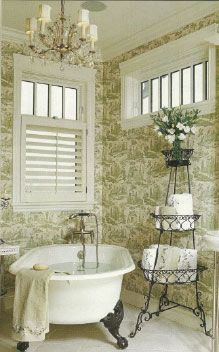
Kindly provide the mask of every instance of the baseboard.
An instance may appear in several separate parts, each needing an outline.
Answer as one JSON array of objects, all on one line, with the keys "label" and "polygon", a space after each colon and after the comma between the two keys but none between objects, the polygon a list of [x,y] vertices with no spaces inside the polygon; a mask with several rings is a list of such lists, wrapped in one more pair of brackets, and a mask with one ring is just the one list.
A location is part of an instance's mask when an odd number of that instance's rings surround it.
[{"label": "baseboard", "polygon": [[144,299],[143,295],[135,292],[124,289],[122,289],[121,296],[121,298],[123,302],[136,307],[139,308],[141,308],[144,304]]}]

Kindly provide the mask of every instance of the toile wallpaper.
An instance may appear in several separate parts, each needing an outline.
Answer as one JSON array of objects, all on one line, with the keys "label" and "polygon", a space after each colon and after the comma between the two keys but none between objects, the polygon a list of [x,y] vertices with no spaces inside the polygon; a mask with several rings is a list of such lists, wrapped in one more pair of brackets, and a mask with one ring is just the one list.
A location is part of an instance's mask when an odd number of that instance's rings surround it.
[{"label": "toile wallpaper", "polygon": [[[121,103],[119,63],[181,37],[218,21],[219,15],[215,13],[200,20],[121,55],[99,66],[96,78],[96,126],[95,163],[95,209],[101,225],[103,242],[127,247],[136,262],[140,259],[144,248],[157,241],[157,235],[153,221],[150,216],[155,206],[164,202],[169,172],[166,168],[163,158],[160,152],[167,145],[162,138],[158,138],[152,127],[144,127],[125,130],[120,127],[120,107]],[[199,119],[197,135],[189,140],[189,147],[194,147],[195,151],[192,158],[191,179],[196,212],[202,215],[197,227],[197,235],[202,235],[206,229],[218,228],[219,221],[217,217],[219,192],[219,165],[216,158],[219,148],[219,137],[218,106],[215,114],[203,116]],[[10,206],[1,213],[1,238],[12,243],[20,244],[22,253],[29,248],[41,245],[64,242],[68,239],[69,229],[65,222],[69,213],[57,211],[29,212],[15,212]],[[13,53],[22,51],[22,47],[15,43],[2,42],[2,93],[1,140],[1,171],[0,190],[2,195],[5,191],[12,197],[12,156],[13,100]],[[210,269],[203,274],[201,279],[200,288],[203,293],[203,301],[206,307],[210,310],[212,302],[212,279],[213,255],[208,252],[202,252],[199,257],[201,263],[207,265]],[[124,287],[128,290],[138,293],[146,293],[148,284],[143,280],[141,271],[137,269],[124,278]],[[171,294],[178,297],[187,304],[193,304],[193,287],[189,286],[184,289],[171,288]],[[174,244],[190,247],[191,242],[187,235],[177,235]],[[185,175],[183,169],[179,176],[180,183],[179,191],[184,191],[185,181]],[[13,278],[8,274],[6,278],[6,287],[13,286]],[[6,256],[6,268],[15,258]],[[217,71],[219,74],[219,50],[217,50]],[[217,95],[219,95],[219,78],[217,78]],[[159,287],[153,292],[156,296]],[[163,242],[169,239],[164,237]]]}]

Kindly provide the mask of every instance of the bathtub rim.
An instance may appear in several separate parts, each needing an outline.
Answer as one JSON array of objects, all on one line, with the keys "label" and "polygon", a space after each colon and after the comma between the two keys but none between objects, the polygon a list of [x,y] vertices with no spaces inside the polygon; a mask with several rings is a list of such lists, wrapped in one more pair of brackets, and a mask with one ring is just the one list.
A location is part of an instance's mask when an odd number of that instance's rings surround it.
[{"label": "bathtub rim", "polygon": [[[126,252],[126,257],[127,261],[126,265],[122,268],[117,269],[107,272],[103,273],[99,273],[87,275],[78,275],[58,274],[54,273],[50,278],[51,281],[73,281],[94,280],[114,277],[118,276],[123,275],[132,271],[135,269],[135,265],[128,249],[124,247],[115,245],[105,244],[99,244],[99,247],[114,248],[117,250],[121,250],[122,252]],[[17,265],[21,262],[28,258],[32,253],[36,252],[40,249],[44,248],[59,247],[76,247],[81,248],[81,244],[52,244],[54,245],[39,246],[32,249],[20,257],[20,258],[10,265],[9,270],[10,274],[16,275],[19,270],[17,269]],[[87,247],[93,247],[96,245],[88,244]],[[24,266],[25,269],[29,267]]]}]

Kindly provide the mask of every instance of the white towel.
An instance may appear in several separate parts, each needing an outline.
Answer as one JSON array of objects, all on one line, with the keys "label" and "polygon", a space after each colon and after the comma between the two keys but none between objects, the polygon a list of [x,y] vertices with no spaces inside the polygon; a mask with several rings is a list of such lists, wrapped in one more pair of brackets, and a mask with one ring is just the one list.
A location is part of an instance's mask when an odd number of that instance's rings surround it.
[{"label": "white towel", "polygon": [[[183,249],[178,247],[166,245],[160,245],[159,248],[158,256],[156,265],[155,270],[170,270],[197,269],[197,251],[193,249]],[[143,250],[142,263],[142,267],[147,270],[153,270],[155,262],[158,245],[152,245],[148,248]],[[172,283],[176,281],[181,282],[185,282],[189,280],[196,280],[196,272],[191,277],[187,275],[177,274],[175,273],[168,276],[168,281],[160,274],[160,278],[156,276],[159,282],[166,283]],[[152,279],[152,274],[150,274],[148,279]]]},{"label": "white towel", "polygon": [[49,330],[48,303],[48,298],[49,280],[54,271],[50,270],[36,271],[31,269],[21,269],[16,275],[14,304],[13,317],[13,328],[12,335],[15,340],[20,341],[41,341],[45,339],[45,335]]},{"label": "white towel", "polygon": [[[154,268],[155,260],[157,251],[156,248],[146,248],[145,250],[144,248],[142,259],[142,267],[146,270],[153,270]],[[153,279],[152,278],[152,274],[148,274],[149,280]]]},{"label": "white towel", "polygon": [[[180,270],[193,269],[197,269],[197,250],[193,249],[181,249],[180,254],[178,265],[178,269]],[[188,280],[188,276],[186,275],[179,278],[179,280],[180,282],[184,282]],[[195,273],[190,276],[189,277],[191,281],[195,281],[196,279],[196,273]]]},{"label": "white towel", "polygon": [[[184,193],[180,194],[172,194],[168,199],[168,206],[172,206],[176,209],[176,213],[179,215],[193,215],[193,202],[192,195],[189,193]],[[187,230],[194,229],[194,220],[190,217],[182,219],[178,219],[177,224],[179,230],[182,231]]]},{"label": "white towel", "polygon": [[[168,245],[159,245],[158,256],[156,266],[156,270],[166,270],[166,266],[167,268],[170,264],[169,263],[169,257],[168,253],[169,247]],[[155,250],[157,253],[158,245],[156,244],[154,245],[152,245],[148,248],[151,250]]]},{"label": "white towel", "polygon": [[[155,224],[156,229],[160,229],[160,219],[156,219]],[[155,208],[155,215],[160,215],[160,208],[161,207],[157,206]]]},{"label": "white towel", "polygon": [[[176,209],[172,206],[161,206],[160,209],[160,215],[162,215],[166,216],[166,219],[164,218],[160,220],[160,225],[163,230],[175,230],[179,229],[179,225],[176,220],[172,219],[171,215],[175,215],[177,214]],[[170,217],[167,216],[170,215]]]},{"label": "white towel", "polygon": [[179,215],[193,215],[193,203],[192,194],[188,193],[183,193],[181,194],[172,194],[168,199],[168,204],[169,206],[173,206],[176,210],[176,213]]},{"label": "white towel", "polygon": [[[159,253],[157,262],[156,269],[165,270],[175,270],[178,268],[178,264],[180,256],[180,253],[181,249],[177,247],[166,245],[160,245],[159,248]],[[175,281],[175,274],[168,276],[168,280],[167,282],[171,283]],[[158,282],[166,282],[165,278],[161,277]],[[155,248],[159,247],[157,246],[159,245],[153,245],[150,247]]]},{"label": "white towel", "polygon": [[155,261],[156,255],[156,248],[146,248],[145,250],[144,248],[142,259],[142,267],[147,270],[153,270],[154,268]]}]

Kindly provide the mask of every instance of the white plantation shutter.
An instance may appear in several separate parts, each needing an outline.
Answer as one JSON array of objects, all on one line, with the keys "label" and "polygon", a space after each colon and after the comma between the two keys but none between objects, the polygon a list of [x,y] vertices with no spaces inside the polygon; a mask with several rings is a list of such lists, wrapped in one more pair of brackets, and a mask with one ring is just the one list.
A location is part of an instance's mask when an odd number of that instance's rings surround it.
[{"label": "white plantation shutter", "polygon": [[86,198],[86,125],[78,121],[54,120],[46,118],[22,117],[22,147],[21,170],[21,199],[25,202],[61,202],[84,201]]}]

